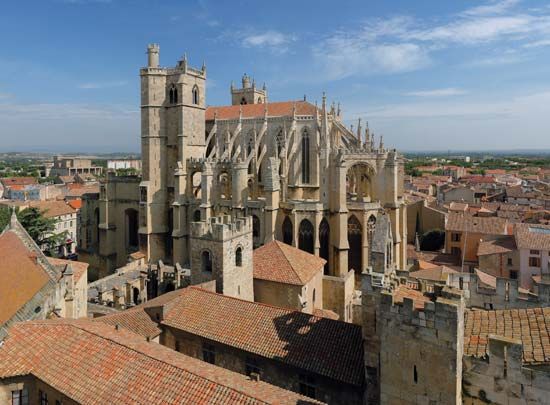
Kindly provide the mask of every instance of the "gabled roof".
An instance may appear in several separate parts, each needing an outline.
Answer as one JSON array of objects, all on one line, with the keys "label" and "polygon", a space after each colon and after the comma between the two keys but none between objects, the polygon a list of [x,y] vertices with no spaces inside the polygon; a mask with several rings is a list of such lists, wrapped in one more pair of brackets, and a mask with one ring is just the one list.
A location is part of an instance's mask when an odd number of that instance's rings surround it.
[{"label": "gabled roof", "polygon": [[211,121],[215,119],[222,120],[238,119],[242,111],[242,118],[251,118],[264,117],[267,108],[267,117],[288,116],[292,116],[295,107],[297,115],[314,115],[316,107],[307,101],[287,101],[285,102],[275,102],[263,104],[230,105],[228,106],[214,106],[206,108],[205,121]]},{"label": "gabled roof", "polygon": [[323,266],[327,262],[323,259],[294,247],[278,241],[272,241],[258,248],[253,251],[254,274],[254,278],[288,284],[299,285],[305,285],[316,275],[323,271]]},{"label": "gabled roof", "polygon": [[492,334],[521,340],[523,344],[523,363],[532,365],[539,364],[550,364],[550,347],[548,343],[550,338],[550,308],[534,308],[530,309],[513,309],[489,311],[467,309],[465,313],[464,332],[464,356],[484,357],[487,353],[488,337]]},{"label": "gabled roof", "polygon": [[169,327],[241,350],[271,359],[342,382],[358,386],[363,385],[363,355],[361,326],[325,318],[321,318],[297,311],[247,301],[214,293],[195,287],[189,287],[182,290],[182,294],[173,301],[161,324]]},{"label": "gabled roof", "polygon": [[90,320],[74,320],[60,319],[55,320],[20,323],[13,327],[0,350],[0,378],[25,375],[32,375],[66,396],[73,401],[83,404],[216,404],[319,403],[300,395],[259,381],[251,380],[245,376],[195,359],[158,344],[146,341],[143,337],[126,330]]},{"label": "gabled roof", "polygon": [[432,268],[419,270],[414,272],[409,273],[409,276],[413,278],[427,280],[431,281],[446,282],[448,277],[448,274],[457,273],[457,271],[453,269],[443,265]]},{"label": "gabled roof", "polygon": [[88,263],[76,261],[62,259],[49,257],[47,259],[49,263],[57,267],[61,273],[64,273],[69,266],[72,270],[74,275],[74,282],[78,281],[87,272],[89,265]]},{"label": "gabled roof", "polygon": [[61,273],[52,265],[48,261],[36,244],[17,220],[13,213],[10,222],[0,236],[0,338],[5,334],[8,327],[14,322],[23,320],[34,319],[41,311],[41,307],[48,296],[54,292]]},{"label": "gabled roof", "polygon": [[36,208],[43,213],[44,217],[49,218],[54,218],[63,215],[68,215],[76,213],[76,210],[64,201],[57,201],[53,200],[51,201],[32,201],[29,203],[29,207]]},{"label": "gabled roof", "polygon": [[514,233],[517,246],[521,249],[546,250],[550,250],[550,225],[544,225],[521,223],[516,224]]},{"label": "gabled roof", "polygon": [[478,249],[477,255],[482,256],[496,254],[503,254],[508,253],[516,249],[514,239],[511,235],[493,240],[489,240],[480,242]]},{"label": "gabled roof", "polygon": [[493,217],[477,217],[467,214],[453,212],[449,212],[448,219],[445,228],[448,231],[455,231],[476,233],[494,235],[505,235],[507,232],[507,220],[503,218]]}]

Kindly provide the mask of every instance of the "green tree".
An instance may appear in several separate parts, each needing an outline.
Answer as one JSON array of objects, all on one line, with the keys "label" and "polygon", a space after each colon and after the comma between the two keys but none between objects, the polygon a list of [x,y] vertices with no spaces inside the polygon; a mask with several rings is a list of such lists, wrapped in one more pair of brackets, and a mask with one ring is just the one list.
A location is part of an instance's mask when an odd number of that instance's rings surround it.
[{"label": "green tree", "polygon": [[421,250],[430,251],[438,251],[443,247],[445,238],[445,234],[443,230],[438,229],[434,229],[427,232],[422,235],[420,239],[420,246]]},{"label": "green tree", "polygon": [[[56,247],[64,243],[67,235],[66,231],[55,234],[54,232],[56,228],[57,220],[54,218],[46,218],[37,208],[31,207],[23,210],[17,213],[18,220],[31,237],[44,252],[51,255]],[[11,212],[8,208],[4,207],[0,209],[0,229],[4,229],[10,220]]]}]

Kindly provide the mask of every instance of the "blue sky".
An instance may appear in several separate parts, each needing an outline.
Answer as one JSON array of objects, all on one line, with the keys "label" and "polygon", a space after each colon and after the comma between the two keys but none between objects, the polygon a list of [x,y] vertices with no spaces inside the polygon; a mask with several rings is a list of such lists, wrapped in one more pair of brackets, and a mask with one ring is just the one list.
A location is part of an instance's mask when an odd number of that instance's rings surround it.
[{"label": "blue sky", "polygon": [[191,64],[200,67],[205,60],[208,74],[207,101],[209,105],[228,104],[231,79],[238,83],[245,71],[260,83],[266,82],[271,101],[302,99],[305,93],[310,101],[320,100],[324,90],[330,101],[341,102],[347,126],[362,117],[376,133],[384,135],[385,143],[402,150],[519,149],[531,148],[550,149],[550,1],[508,0],[461,1],[457,0],[326,1],[168,0],[24,0],[3,3],[0,10],[0,35],[4,39],[0,56],[0,150],[99,151],[139,151],[139,68],[146,64],[145,45],[154,42],[161,44],[161,65],[172,66],[186,52]]}]

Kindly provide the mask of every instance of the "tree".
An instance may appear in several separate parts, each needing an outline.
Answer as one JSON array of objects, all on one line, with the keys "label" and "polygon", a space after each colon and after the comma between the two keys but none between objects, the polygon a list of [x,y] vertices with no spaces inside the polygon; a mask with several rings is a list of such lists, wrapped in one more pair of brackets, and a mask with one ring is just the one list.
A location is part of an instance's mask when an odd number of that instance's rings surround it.
[{"label": "tree", "polygon": [[[17,213],[18,220],[30,236],[44,252],[51,254],[54,249],[66,241],[67,232],[55,233],[57,221],[55,218],[47,218],[40,212],[38,208],[31,207],[23,210]],[[0,209],[0,229],[4,229],[10,221],[11,212],[8,208],[4,207]]]},{"label": "tree", "polygon": [[441,249],[444,245],[445,235],[444,231],[439,229],[435,229],[427,232],[422,235],[420,239],[420,244],[421,250],[432,251],[437,251]]}]

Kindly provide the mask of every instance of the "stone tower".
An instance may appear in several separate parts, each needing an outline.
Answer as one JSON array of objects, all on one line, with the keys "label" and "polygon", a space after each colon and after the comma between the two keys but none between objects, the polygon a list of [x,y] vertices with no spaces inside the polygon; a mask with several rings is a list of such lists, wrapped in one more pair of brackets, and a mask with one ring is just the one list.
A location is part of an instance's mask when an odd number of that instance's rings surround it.
[{"label": "stone tower", "polygon": [[232,105],[247,104],[262,104],[268,102],[267,97],[267,89],[265,83],[261,89],[257,88],[254,80],[251,81],[250,77],[244,74],[242,78],[242,89],[235,88],[233,84],[231,84],[231,89]]},{"label": "stone tower", "polygon": [[172,238],[174,231],[174,203],[179,190],[184,190],[185,180],[185,161],[191,157],[203,157],[205,152],[205,94],[206,68],[196,69],[189,66],[185,55],[173,68],[164,68],[159,66],[159,46],[151,43],[148,47],[148,66],[140,70],[141,82],[141,130],[142,152],[142,181],[140,185],[140,247],[151,261],[164,260],[171,261],[173,246]]},{"label": "stone tower", "polygon": [[250,217],[233,220],[228,215],[217,217],[212,217],[207,221],[195,222],[191,223],[190,251],[191,277],[191,284],[197,284],[214,280],[216,284],[216,292],[250,301],[254,300],[253,286],[252,237],[252,221]]}]

